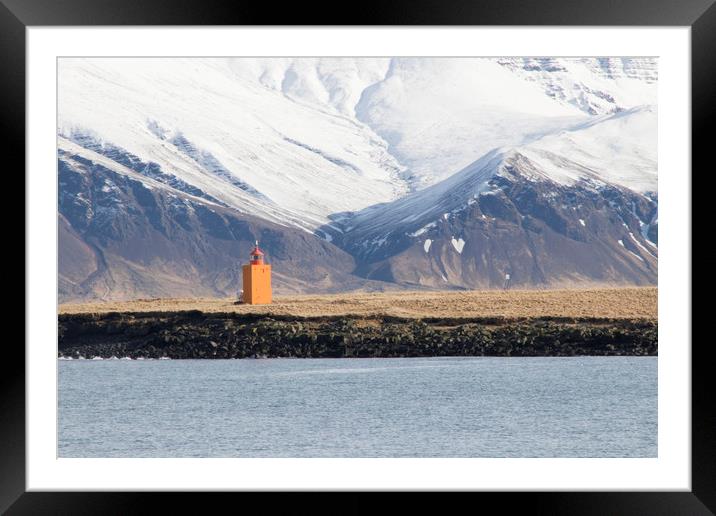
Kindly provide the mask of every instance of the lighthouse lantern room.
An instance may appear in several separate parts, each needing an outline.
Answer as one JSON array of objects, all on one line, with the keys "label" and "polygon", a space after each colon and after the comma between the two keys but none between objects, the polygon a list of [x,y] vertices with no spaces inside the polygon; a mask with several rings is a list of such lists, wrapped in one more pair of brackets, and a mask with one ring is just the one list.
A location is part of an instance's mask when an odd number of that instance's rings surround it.
[{"label": "lighthouse lantern room", "polygon": [[251,251],[249,264],[243,266],[243,302],[249,304],[270,304],[272,300],[271,283],[271,265],[264,264],[264,254],[259,247],[257,240],[254,249]]}]

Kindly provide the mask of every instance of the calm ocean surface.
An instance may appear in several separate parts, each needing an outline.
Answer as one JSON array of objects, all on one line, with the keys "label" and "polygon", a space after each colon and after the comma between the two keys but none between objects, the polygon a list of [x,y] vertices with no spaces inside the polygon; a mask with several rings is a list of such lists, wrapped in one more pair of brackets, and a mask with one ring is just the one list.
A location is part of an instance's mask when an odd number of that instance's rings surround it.
[{"label": "calm ocean surface", "polygon": [[59,457],[655,457],[657,453],[657,357],[601,357],[539,358],[262,359],[258,360],[85,360],[59,361]]}]

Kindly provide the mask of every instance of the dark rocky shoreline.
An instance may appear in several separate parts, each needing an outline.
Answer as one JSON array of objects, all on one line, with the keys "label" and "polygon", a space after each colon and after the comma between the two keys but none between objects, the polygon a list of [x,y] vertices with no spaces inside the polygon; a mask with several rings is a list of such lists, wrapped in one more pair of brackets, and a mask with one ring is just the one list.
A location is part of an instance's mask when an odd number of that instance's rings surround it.
[{"label": "dark rocky shoreline", "polygon": [[77,358],[110,357],[191,359],[254,358],[291,357],[302,358],[472,356],[657,356],[658,322],[644,319],[500,318],[448,319],[444,318],[426,318],[419,320],[409,318],[345,316],[310,318],[184,311],[176,312],[110,313],[100,314],[63,314],[58,316],[59,356]]}]

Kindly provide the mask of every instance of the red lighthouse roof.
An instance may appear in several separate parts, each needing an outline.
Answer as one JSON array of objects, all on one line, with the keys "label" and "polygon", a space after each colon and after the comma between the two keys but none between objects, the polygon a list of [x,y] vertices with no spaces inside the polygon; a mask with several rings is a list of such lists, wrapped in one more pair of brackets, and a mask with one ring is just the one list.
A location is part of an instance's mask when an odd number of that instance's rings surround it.
[{"label": "red lighthouse roof", "polygon": [[264,252],[259,248],[258,241],[256,241],[255,246],[250,255],[250,264],[257,265],[263,263]]}]

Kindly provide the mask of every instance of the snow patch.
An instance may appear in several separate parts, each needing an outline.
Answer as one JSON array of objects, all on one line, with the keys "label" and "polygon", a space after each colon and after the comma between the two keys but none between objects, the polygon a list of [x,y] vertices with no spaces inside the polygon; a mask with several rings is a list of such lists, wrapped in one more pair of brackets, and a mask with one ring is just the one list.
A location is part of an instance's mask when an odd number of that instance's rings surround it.
[{"label": "snow patch", "polygon": [[415,237],[419,236],[423,234],[429,230],[430,228],[435,227],[436,223],[432,222],[422,227],[416,231],[412,233],[408,233],[408,236]]},{"label": "snow patch", "polygon": [[428,253],[431,245],[432,241],[431,239],[426,239],[423,246],[425,253]]},{"label": "snow patch", "polygon": [[[625,244],[624,243],[622,239],[618,240],[618,243],[623,247],[631,254],[641,261],[644,262],[644,259],[640,256],[632,251],[626,248]],[[644,247],[642,246],[641,246],[642,248]]]},{"label": "snow patch", "polygon": [[465,243],[465,241],[461,238],[460,237],[457,241],[454,237],[451,240],[451,242],[456,251],[461,254],[463,250]]},{"label": "snow patch", "polygon": [[658,249],[658,247],[655,243],[651,241],[648,235],[650,228],[653,223],[658,223],[658,218],[649,224],[646,224],[639,219],[640,228],[640,232],[646,243],[654,249]]},{"label": "snow patch", "polygon": [[644,262],[644,259],[642,257],[635,253],[631,251],[628,252],[631,254],[641,261]]},{"label": "snow patch", "polygon": [[585,221],[584,220],[580,218],[581,219],[578,219],[580,223],[582,226],[586,227]]},{"label": "snow patch", "polygon": [[382,238],[372,240],[372,243],[374,247],[382,247],[387,241],[387,237],[380,237]]},{"label": "snow patch", "polygon": [[650,255],[653,256],[653,255],[642,243],[638,241],[632,232],[629,232],[629,235],[634,243],[635,243],[643,250]]}]

